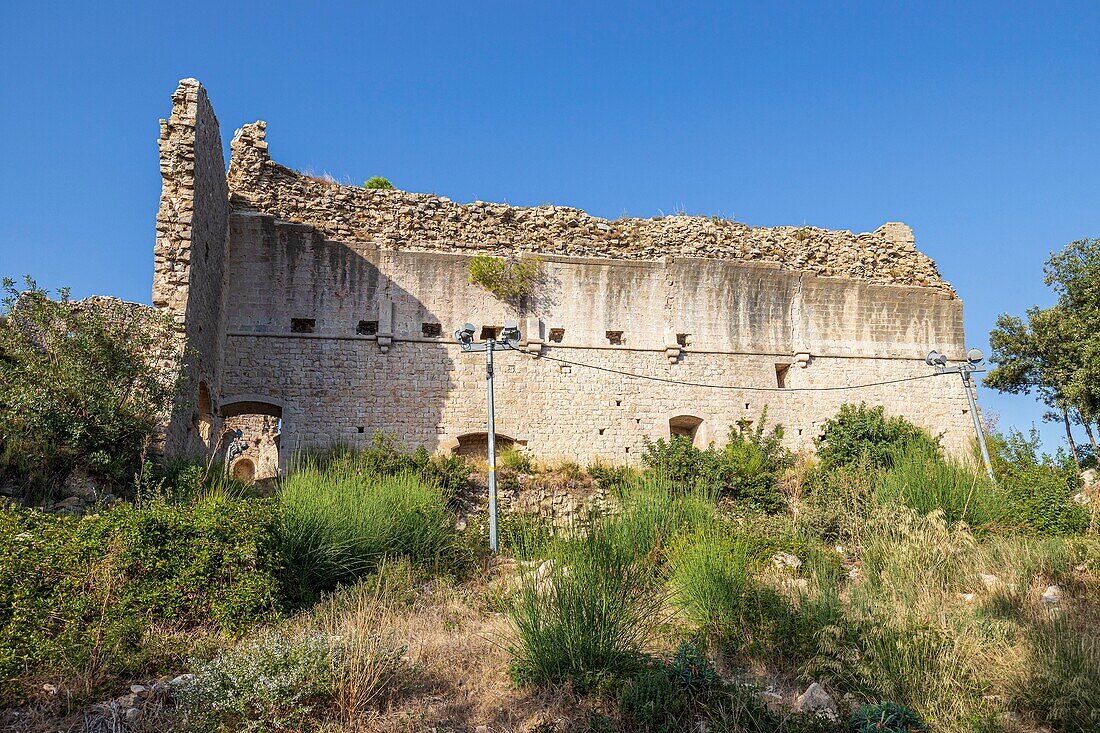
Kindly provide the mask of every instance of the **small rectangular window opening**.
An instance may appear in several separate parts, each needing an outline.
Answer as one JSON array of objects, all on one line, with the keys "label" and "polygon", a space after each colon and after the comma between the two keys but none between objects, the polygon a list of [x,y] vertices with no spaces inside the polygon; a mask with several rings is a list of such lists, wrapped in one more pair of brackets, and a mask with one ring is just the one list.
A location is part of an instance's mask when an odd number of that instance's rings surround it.
[{"label": "small rectangular window opening", "polygon": [[598,430],[598,434],[602,436],[605,432],[605,429],[603,428],[599,428]]},{"label": "small rectangular window opening", "polygon": [[442,337],[442,325],[438,323],[423,322],[422,325],[422,333],[424,337],[433,338]]},{"label": "small rectangular window opening", "polygon": [[369,321],[363,320],[358,323],[356,331],[360,335],[376,335],[378,332],[379,321]]},{"label": "small rectangular window opening", "polygon": [[786,388],[790,368],[790,364],[775,364],[776,384],[778,388]]},{"label": "small rectangular window opening", "polygon": [[549,331],[549,341],[556,343],[562,343],[565,333],[565,328],[551,328]]},{"label": "small rectangular window opening", "polygon": [[361,434],[365,432],[365,427],[363,426],[357,426],[357,432]]},{"label": "small rectangular window opening", "polygon": [[676,341],[679,346],[686,348],[690,343],[691,339],[691,335],[687,333],[678,333],[676,336]]},{"label": "small rectangular window opening", "polygon": [[315,328],[316,320],[311,318],[291,318],[291,331],[294,333],[313,333]]},{"label": "small rectangular window opening", "polygon": [[610,345],[621,345],[624,343],[623,336],[623,331],[606,331],[605,335]]},{"label": "small rectangular window opening", "polygon": [[498,326],[487,326],[482,327],[480,334],[480,340],[491,340],[496,338],[502,329]]}]

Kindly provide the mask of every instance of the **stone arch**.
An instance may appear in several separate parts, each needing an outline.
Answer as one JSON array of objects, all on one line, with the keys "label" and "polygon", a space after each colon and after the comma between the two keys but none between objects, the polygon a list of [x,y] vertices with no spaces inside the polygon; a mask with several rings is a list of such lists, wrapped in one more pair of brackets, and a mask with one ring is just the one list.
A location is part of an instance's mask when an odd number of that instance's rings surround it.
[{"label": "stone arch", "polygon": [[196,412],[194,420],[195,427],[204,446],[210,447],[214,424],[214,404],[208,384],[205,380],[199,380],[196,398]]},{"label": "stone arch", "polygon": [[[482,457],[487,457],[488,451],[488,432],[483,431],[466,433],[443,443],[443,449],[455,456]],[[512,448],[527,445],[525,441],[500,432],[495,432],[496,447],[498,452]]]},{"label": "stone arch", "polygon": [[705,448],[712,440],[712,430],[713,422],[709,416],[692,410],[685,409],[668,413],[662,416],[655,429],[655,438],[664,438],[669,439],[674,436],[680,436],[690,439],[693,445],[700,448]]},{"label": "stone arch", "polygon": [[[230,467],[230,475],[246,482],[270,478],[278,475],[285,466],[285,457],[281,447],[284,428],[284,406],[281,400],[257,394],[241,394],[223,398],[220,409],[225,435],[240,429],[241,435],[239,446],[242,450]],[[231,439],[225,439],[223,449],[228,450]]]},{"label": "stone arch", "polygon": [[256,464],[251,458],[243,457],[235,460],[230,469],[230,474],[233,478],[246,484],[250,484],[255,481],[257,469]]}]

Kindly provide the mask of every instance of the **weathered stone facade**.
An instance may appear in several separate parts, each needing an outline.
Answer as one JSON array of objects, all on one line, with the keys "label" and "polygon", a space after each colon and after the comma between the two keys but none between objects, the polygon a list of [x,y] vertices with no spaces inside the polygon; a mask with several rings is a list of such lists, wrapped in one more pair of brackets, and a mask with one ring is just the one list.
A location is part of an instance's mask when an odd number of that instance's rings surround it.
[{"label": "weathered stone facade", "polygon": [[[158,257],[154,300],[180,317],[220,416],[265,415],[278,420],[282,453],[335,443],[366,444],[377,429],[393,433],[407,445],[450,451],[485,434],[485,368],[481,355],[461,353],[451,334],[466,320],[492,327],[516,318],[523,334],[523,350],[497,356],[497,432],[542,457],[633,462],[648,439],[685,431],[702,445],[761,417],[784,425],[791,448],[810,448],[821,424],[845,402],[879,403],[943,435],[947,447],[962,452],[971,431],[966,399],[958,380],[937,377],[857,389],[835,388],[928,375],[923,357],[933,346],[956,358],[964,353],[961,303],[929,259],[916,250],[909,227],[892,222],[869,234],[786,227],[763,229],[717,219],[681,216],[606,221],[566,207],[521,208],[481,203],[460,205],[433,195],[359,189],[305,176],[270,161],[262,122],[243,127],[234,137],[225,202],[198,198],[189,212],[213,234],[225,203],[229,205],[223,259],[198,272],[192,235],[190,279],[178,276],[177,260]],[[539,257],[540,281],[535,292],[515,303],[502,302],[468,279],[468,261],[477,254]],[[161,142],[166,197],[182,210],[172,172],[222,166],[221,150],[200,149],[196,138],[194,152]],[[197,82],[185,81],[176,96],[173,118],[186,117],[192,94],[206,104]]]}]

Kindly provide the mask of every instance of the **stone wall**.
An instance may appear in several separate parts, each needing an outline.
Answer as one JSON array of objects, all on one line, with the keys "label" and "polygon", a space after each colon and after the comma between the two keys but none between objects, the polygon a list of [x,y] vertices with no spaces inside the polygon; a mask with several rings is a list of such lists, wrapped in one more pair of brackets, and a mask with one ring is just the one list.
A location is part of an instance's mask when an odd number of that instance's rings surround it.
[{"label": "stone wall", "polygon": [[224,329],[223,303],[229,206],[224,161],[218,123],[205,91],[196,79],[183,79],[174,95],[171,116],[162,122],[159,144],[162,191],[156,225],[152,303],[171,316],[176,323],[178,351],[184,355],[181,392],[165,431],[165,452],[176,455],[197,454],[209,449],[211,436],[217,435],[217,396],[220,390],[220,374]]},{"label": "stone wall", "polygon": [[[375,430],[394,432],[408,446],[451,451],[461,437],[485,432],[484,356],[461,353],[451,334],[467,319],[491,327],[518,317],[526,343],[524,352],[497,355],[497,430],[542,458],[635,462],[647,438],[668,437],[671,419],[688,416],[700,419],[697,442],[719,441],[745,420],[757,422],[767,406],[769,423],[783,423],[791,448],[809,449],[823,422],[848,401],[883,405],[944,436],[947,446],[962,453],[971,431],[965,395],[958,380],[942,377],[856,390],[813,392],[797,388],[855,385],[931,374],[922,357],[934,346],[957,358],[964,352],[960,300],[937,289],[871,283],[786,271],[768,263],[676,258],[653,262],[544,256],[541,292],[522,309],[503,303],[467,279],[468,255],[385,249],[371,243],[334,241],[307,225],[282,222],[269,215],[238,211],[231,217],[225,385],[234,394],[266,395],[282,410],[284,451],[340,443],[366,445]],[[555,358],[669,381],[651,381],[559,362]],[[622,345],[609,344],[607,331],[622,331]],[[769,391],[712,388],[703,384],[762,388]],[[309,322],[311,333],[295,332],[295,322]],[[359,333],[362,322],[374,324],[374,333]]]},{"label": "stone wall", "polygon": [[283,220],[310,224],[324,235],[345,242],[374,242],[384,247],[511,254],[526,252],[648,261],[669,256],[768,262],[793,270],[885,283],[923,286],[954,295],[950,285],[941,279],[934,262],[916,249],[911,228],[893,221],[872,233],[859,234],[808,227],[759,228],[719,218],[681,215],[640,219],[626,218],[612,221],[591,216],[575,208],[550,205],[528,208],[481,202],[460,205],[444,197],[393,190],[368,190],[304,175],[273,162],[268,151],[265,122],[256,122],[238,130],[233,140],[229,182],[235,206],[272,214]]}]

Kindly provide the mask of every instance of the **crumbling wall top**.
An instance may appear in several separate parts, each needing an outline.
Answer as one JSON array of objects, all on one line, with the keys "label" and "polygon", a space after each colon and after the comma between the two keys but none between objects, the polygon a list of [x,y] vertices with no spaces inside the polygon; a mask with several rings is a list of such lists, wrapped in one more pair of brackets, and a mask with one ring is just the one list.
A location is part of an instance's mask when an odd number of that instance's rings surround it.
[{"label": "crumbling wall top", "polygon": [[363,189],[300,173],[272,161],[266,140],[266,123],[259,121],[238,129],[232,142],[228,181],[234,208],[268,213],[282,220],[306,223],[336,240],[373,242],[389,248],[474,252],[501,255],[527,252],[585,257],[655,260],[671,256],[771,262],[788,269],[880,283],[923,286],[956,298],[952,287],[942,279],[934,262],[915,247],[912,230],[904,224],[890,221],[871,234],[806,227],[756,227],[715,217],[679,215],[611,220],[592,216],[577,208],[549,205],[522,207],[483,202],[458,204],[445,197],[394,190]]}]

